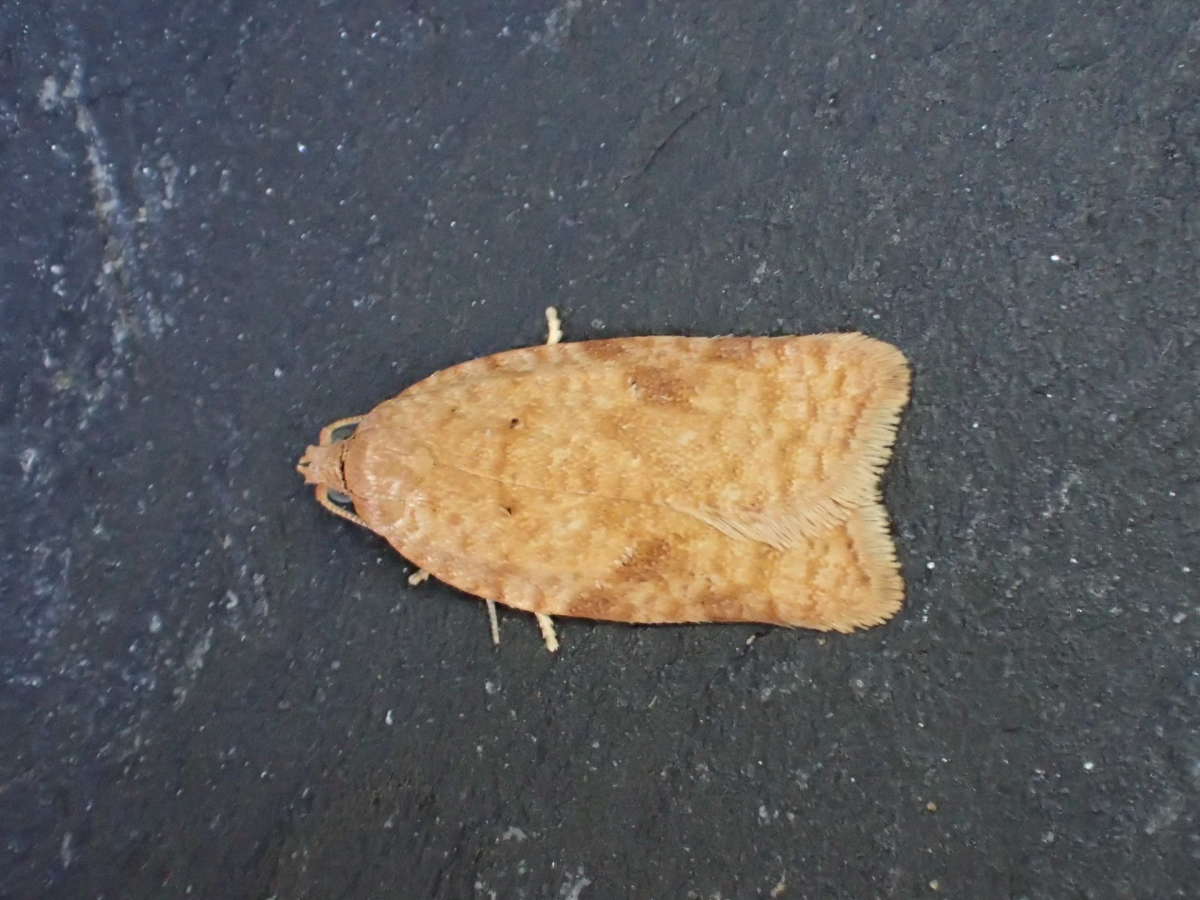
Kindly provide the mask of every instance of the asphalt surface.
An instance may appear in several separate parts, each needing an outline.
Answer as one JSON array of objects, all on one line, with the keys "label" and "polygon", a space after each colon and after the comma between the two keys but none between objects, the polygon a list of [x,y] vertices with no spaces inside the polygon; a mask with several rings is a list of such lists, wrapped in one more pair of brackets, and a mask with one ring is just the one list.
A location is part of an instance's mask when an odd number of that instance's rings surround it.
[{"label": "asphalt surface", "polygon": [[[0,542],[0,898],[874,898],[1196,898],[1200,853],[1200,264],[1200,7],[1187,2],[565,2],[246,0],[165,3],[8,0],[0,7],[0,480],[6,498]],[[909,591],[905,610],[889,625],[850,637],[746,626],[640,627],[562,620],[560,655],[547,655],[530,617],[502,611],[503,645],[492,648],[481,603],[435,582],[408,588],[409,565],[375,537],[321,511],[292,465],[327,420],[362,412],[433,370],[474,356],[543,340],[542,308],[559,306],[568,340],[639,334],[777,334],[859,329],[899,345],[915,365],[914,395],[885,484]]]}]

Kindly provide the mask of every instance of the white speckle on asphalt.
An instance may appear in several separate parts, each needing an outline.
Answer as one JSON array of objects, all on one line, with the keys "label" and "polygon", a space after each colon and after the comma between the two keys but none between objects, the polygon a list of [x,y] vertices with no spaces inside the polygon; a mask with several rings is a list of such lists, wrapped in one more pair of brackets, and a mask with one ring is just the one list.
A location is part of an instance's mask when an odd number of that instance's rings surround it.
[{"label": "white speckle on asphalt", "polygon": [[43,81],[40,89],[38,93],[38,100],[40,107],[47,112],[58,105],[60,101],[60,88],[57,80],[54,75],[47,75]]}]

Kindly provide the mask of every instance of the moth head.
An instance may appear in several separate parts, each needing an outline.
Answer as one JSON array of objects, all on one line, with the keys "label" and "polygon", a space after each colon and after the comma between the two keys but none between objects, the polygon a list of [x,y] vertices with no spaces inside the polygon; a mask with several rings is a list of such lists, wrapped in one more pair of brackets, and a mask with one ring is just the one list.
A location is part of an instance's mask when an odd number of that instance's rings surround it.
[{"label": "moth head", "polygon": [[318,485],[343,494],[348,493],[344,473],[345,440],[332,444],[310,445],[296,466],[297,471],[303,475],[306,484]]},{"label": "moth head", "polygon": [[352,502],[352,494],[347,485],[345,473],[345,457],[354,436],[354,428],[360,417],[333,423],[321,430],[318,444],[309,446],[295,468],[305,478],[305,483],[315,485],[318,502],[336,514],[354,521],[360,521],[344,505]]}]

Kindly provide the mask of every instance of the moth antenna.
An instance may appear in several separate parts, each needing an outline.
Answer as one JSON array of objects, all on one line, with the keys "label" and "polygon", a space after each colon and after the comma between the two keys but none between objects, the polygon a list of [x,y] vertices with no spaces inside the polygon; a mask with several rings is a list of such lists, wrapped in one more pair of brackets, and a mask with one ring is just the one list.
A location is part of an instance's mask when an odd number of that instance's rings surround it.
[{"label": "moth antenna", "polygon": [[319,437],[319,445],[324,446],[333,443],[333,433],[342,428],[350,426],[357,426],[360,421],[366,417],[363,415],[358,415],[338,420],[324,427],[321,431]]},{"label": "moth antenna", "polygon": [[328,496],[328,486],[324,484],[319,484],[315,490],[315,495],[318,503],[330,512],[351,522],[364,528],[368,527],[364,521],[355,514],[332,502]]}]

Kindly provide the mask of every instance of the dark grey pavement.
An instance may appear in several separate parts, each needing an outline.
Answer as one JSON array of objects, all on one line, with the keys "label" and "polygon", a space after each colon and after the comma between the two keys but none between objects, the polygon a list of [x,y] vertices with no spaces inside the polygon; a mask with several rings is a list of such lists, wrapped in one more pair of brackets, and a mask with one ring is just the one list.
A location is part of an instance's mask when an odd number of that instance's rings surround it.
[{"label": "dark grey pavement", "polygon": [[[0,17],[0,484],[8,501],[0,534],[0,898],[848,898],[1196,898],[1200,855],[1200,7],[1194,2],[774,2],[210,0],[171,3],[4,0]],[[562,620],[562,654],[548,656],[529,617],[502,611],[503,645],[492,649],[481,603],[436,583],[407,587],[408,564],[377,539],[319,510],[291,467],[325,422],[364,411],[431,371],[480,354],[541,341],[549,303],[561,308],[568,340],[649,333],[766,334],[858,329],[898,344],[915,365],[914,397],[885,483],[910,597],[891,625],[850,637],[741,626],[651,628]]]}]

